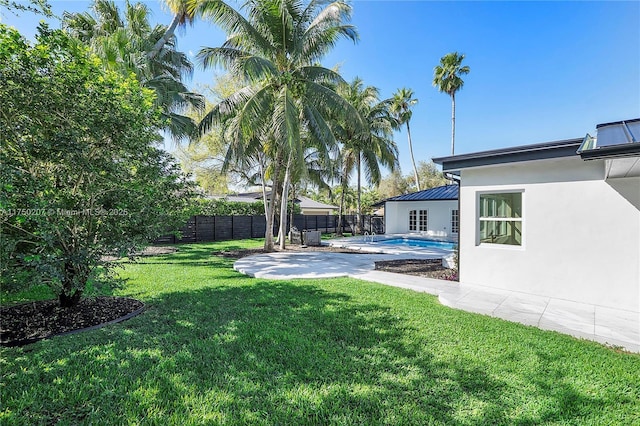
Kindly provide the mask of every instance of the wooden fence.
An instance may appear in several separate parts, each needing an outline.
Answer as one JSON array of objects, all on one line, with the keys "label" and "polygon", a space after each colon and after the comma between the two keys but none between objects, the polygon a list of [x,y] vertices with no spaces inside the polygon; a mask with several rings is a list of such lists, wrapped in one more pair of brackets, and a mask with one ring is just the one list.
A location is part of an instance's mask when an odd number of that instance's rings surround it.
[{"label": "wooden fence", "polygon": [[[180,229],[181,239],[172,234],[161,237],[154,241],[155,244],[201,242],[255,238],[263,238],[266,230],[266,220],[264,215],[236,216],[194,216],[190,218],[186,225]],[[317,230],[323,233],[335,233],[338,226],[338,215],[294,215],[293,224],[298,230]],[[379,234],[384,233],[384,221],[382,216],[363,215],[363,231]],[[357,215],[343,215],[342,232],[354,233]],[[274,227],[274,235],[278,233],[279,225],[277,218]],[[288,223],[287,232],[292,225]]]}]

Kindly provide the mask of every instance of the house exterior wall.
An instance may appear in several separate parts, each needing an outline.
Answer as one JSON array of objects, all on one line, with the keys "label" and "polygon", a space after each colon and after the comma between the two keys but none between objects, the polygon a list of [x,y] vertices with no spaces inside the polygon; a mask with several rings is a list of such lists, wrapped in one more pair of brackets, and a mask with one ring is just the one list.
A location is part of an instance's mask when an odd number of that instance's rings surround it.
[{"label": "house exterior wall", "polygon": [[335,209],[310,208],[301,208],[301,214],[306,215],[332,215],[335,213]]},{"label": "house exterior wall", "polygon": [[[605,181],[604,160],[586,161],[576,157],[464,169],[461,172],[461,187],[460,282],[474,284],[640,312],[640,211],[637,204],[640,193],[640,177],[635,177]],[[522,191],[522,246],[479,243],[479,195],[484,192]]]},{"label": "house exterior wall", "polygon": [[[434,200],[432,201],[397,201],[399,202],[387,201],[385,204],[385,233],[389,234],[404,233],[417,233],[435,237],[451,239],[457,239],[457,234],[451,234],[451,211],[459,209],[457,200]],[[409,212],[412,210],[428,210],[428,231],[409,231]]]}]

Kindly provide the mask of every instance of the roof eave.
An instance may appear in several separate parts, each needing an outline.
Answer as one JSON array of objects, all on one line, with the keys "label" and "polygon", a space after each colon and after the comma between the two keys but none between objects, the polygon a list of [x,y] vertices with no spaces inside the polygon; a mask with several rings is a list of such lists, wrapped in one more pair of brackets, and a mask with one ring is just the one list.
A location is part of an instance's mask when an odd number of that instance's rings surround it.
[{"label": "roof eave", "polygon": [[640,156],[640,143],[626,143],[626,144],[606,146],[580,152],[580,155],[583,160],[590,160],[614,158]]},{"label": "roof eave", "polygon": [[576,156],[576,151],[580,146],[584,139],[571,139],[547,143],[521,146],[509,148],[452,156],[433,158],[433,161],[443,166],[443,172],[457,172],[462,169],[485,166],[505,164],[519,162],[540,160]]}]

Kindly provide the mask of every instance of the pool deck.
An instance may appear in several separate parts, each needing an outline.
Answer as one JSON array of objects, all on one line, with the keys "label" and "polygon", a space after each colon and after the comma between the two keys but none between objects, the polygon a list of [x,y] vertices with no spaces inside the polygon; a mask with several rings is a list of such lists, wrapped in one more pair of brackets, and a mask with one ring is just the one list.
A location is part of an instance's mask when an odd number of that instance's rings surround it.
[{"label": "pool deck", "polygon": [[620,347],[632,352],[640,352],[640,313],[517,292],[500,290],[487,287],[374,270],[375,261],[414,258],[428,258],[441,257],[429,250],[423,252],[414,250],[380,254],[373,253],[351,254],[327,252],[280,252],[256,255],[243,258],[234,263],[234,269],[251,277],[284,280],[299,278],[307,279],[349,277],[435,295],[443,305],[453,308],[500,318],[613,346]]}]

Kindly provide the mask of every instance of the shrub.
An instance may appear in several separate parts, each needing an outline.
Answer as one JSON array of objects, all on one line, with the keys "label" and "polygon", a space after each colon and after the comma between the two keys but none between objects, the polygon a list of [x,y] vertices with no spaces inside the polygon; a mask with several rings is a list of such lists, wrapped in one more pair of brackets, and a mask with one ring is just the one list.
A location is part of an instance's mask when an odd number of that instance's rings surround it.
[{"label": "shrub", "polygon": [[154,106],[154,93],[142,88],[133,76],[125,77],[102,69],[99,60],[90,56],[84,46],[61,31],[40,26],[36,43],[32,46],[14,29],[0,24],[0,103],[2,110],[0,117],[0,209],[2,281],[15,288],[30,281],[47,283],[57,293],[62,306],[71,306],[78,302],[87,284],[95,284],[108,277],[115,264],[105,260],[105,256],[131,254],[169,227],[175,227],[185,220],[178,212],[184,212],[191,196],[190,185],[170,155],[155,147],[159,141],[159,112]]}]

